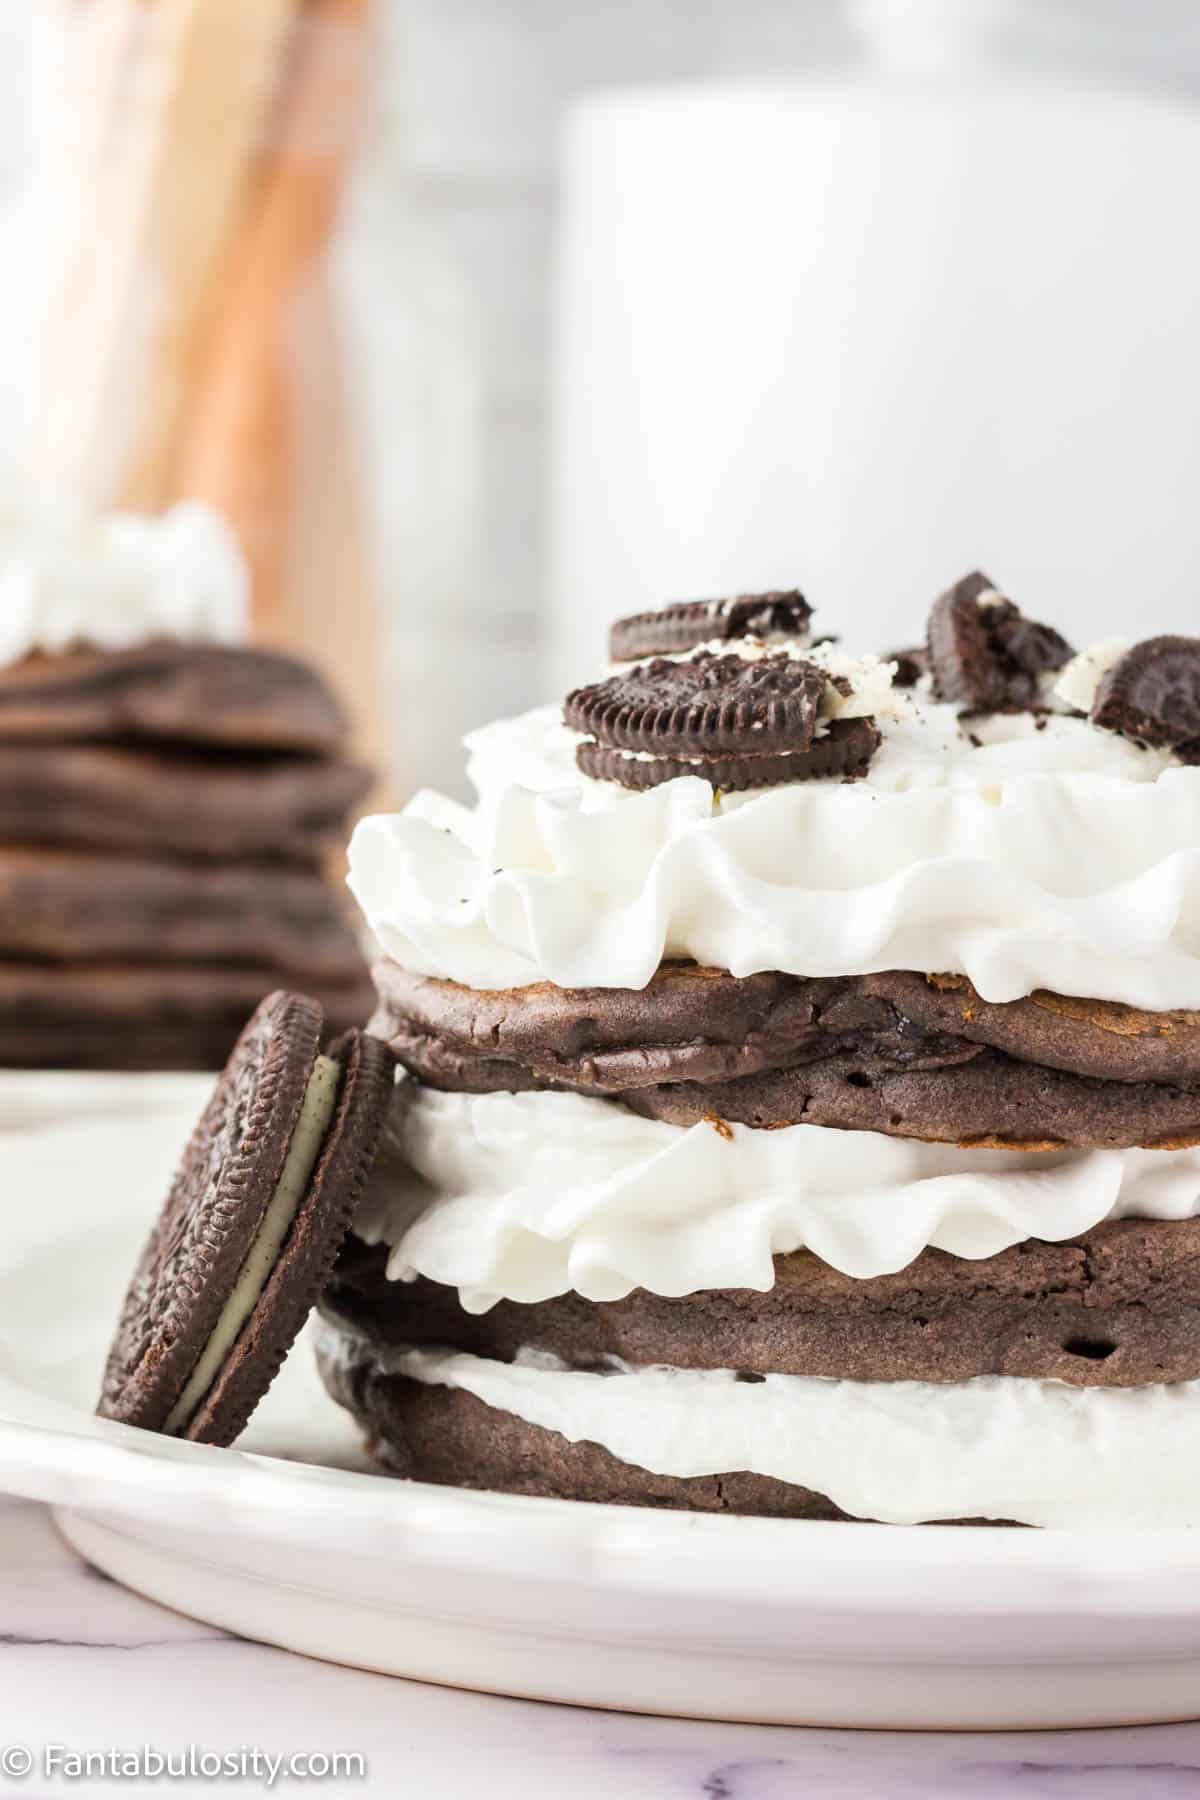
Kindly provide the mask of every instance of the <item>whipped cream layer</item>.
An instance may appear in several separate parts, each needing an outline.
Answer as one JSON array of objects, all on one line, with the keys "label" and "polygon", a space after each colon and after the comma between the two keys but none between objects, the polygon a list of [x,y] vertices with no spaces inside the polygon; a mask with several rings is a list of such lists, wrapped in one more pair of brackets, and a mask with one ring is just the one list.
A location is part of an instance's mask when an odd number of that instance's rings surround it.
[{"label": "whipped cream layer", "polygon": [[768,1131],[703,1123],[689,1128],[643,1119],[602,1100],[565,1093],[448,1094],[401,1082],[385,1139],[356,1218],[355,1231],[368,1242],[390,1245],[388,1277],[403,1281],[420,1275],[457,1289],[465,1310],[482,1313],[501,1299],[533,1304],[573,1290],[592,1302],[616,1301],[638,1288],[669,1297],[718,1288],[771,1289],[774,1256],[806,1248],[853,1279],[899,1271],[929,1246],[969,1259],[987,1258],[1029,1238],[1061,1242],[1113,1217],[1186,1219],[1200,1212],[1200,1150],[1023,1152],[976,1149],[803,1125]]},{"label": "whipped cream layer", "polygon": [[[544,1353],[525,1353],[510,1365],[458,1352],[389,1351],[371,1344],[369,1356],[414,1381],[462,1390],[493,1407],[576,1442],[596,1443],[626,1463],[675,1478],[748,1471],[820,1492],[852,1516],[901,1524],[968,1518],[1002,1519],[1042,1527],[1163,1527],[1200,1524],[1200,1382],[1131,1389],[1080,1389],[1056,1382],[985,1376],[958,1384],[863,1383],[775,1374],[748,1384],[731,1372],[619,1366],[603,1373],[572,1371]],[[333,1358],[354,1342],[323,1326],[323,1349]]]},{"label": "whipped cream layer", "polygon": [[125,650],[154,639],[238,643],[248,636],[249,573],[233,535],[214,510],[195,502],[182,503],[160,517],[121,514],[94,516],[65,502],[18,492],[0,497],[0,666],[37,652],[56,654],[84,645],[110,651]]},{"label": "whipped cream layer", "polygon": [[469,738],[469,774],[480,796],[472,809],[423,793],[402,814],[364,819],[352,838],[350,884],[384,950],[416,971],[494,990],[548,979],[561,987],[643,987],[665,957],[687,958],[743,976],[768,969],[804,976],[868,974],[894,969],[966,974],[987,1001],[1007,1002],[1039,988],[1159,1010],[1200,1008],[1200,771],[1067,715],[1017,715],[959,722],[954,708],[917,697],[880,722],[885,738],[863,780],[813,781],[724,796],[699,777],[684,776],[640,794],[586,778],[575,767],[576,738],[552,707],[489,727]]}]

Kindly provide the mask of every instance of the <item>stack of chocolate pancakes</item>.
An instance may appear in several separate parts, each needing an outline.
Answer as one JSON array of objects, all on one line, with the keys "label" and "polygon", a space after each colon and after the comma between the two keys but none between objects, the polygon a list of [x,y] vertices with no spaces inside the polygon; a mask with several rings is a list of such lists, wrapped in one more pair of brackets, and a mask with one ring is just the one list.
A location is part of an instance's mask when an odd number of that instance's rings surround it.
[{"label": "stack of chocolate pancakes", "polygon": [[677,606],[617,624],[608,679],[470,739],[473,810],[425,797],[399,817],[364,820],[351,843],[351,884],[384,949],[372,1028],[402,1063],[386,1142],[323,1302],[319,1357],[329,1390],[359,1418],[387,1466],[424,1479],[537,1494],[709,1510],[904,1521],[993,1518],[1036,1524],[1200,1521],[1200,640],[1108,641],[1080,654],[974,573],[934,602],[926,645],[888,657],[854,656],[811,634],[809,606],[794,592]]},{"label": "stack of chocolate pancakes", "polygon": [[130,648],[29,654],[0,670],[0,1061],[8,1065],[140,1069],[219,1067],[257,999],[289,972],[301,972],[338,1030],[366,1017],[370,986],[354,930],[325,867],[369,781],[368,773],[345,756],[346,720],[326,684],[309,666],[291,657],[232,645],[161,640]]}]

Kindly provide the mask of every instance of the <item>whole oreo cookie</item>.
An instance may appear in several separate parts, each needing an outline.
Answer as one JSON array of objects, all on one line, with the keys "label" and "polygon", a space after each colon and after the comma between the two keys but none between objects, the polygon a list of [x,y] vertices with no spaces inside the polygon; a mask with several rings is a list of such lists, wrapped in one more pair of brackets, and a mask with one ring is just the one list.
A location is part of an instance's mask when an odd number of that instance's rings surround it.
[{"label": "whole oreo cookie", "polygon": [[759,755],[808,750],[814,735],[827,674],[811,663],[779,655],[748,662],[736,656],[703,655],[683,663],[656,659],[569,694],[563,711],[566,724],[612,748],[684,758],[734,752]]},{"label": "whole oreo cookie", "polygon": [[1042,675],[1065,666],[1074,653],[1071,646],[1051,627],[1026,619],[1012,601],[1002,597],[986,574],[975,570],[937,598],[931,611],[928,632],[928,657],[936,694],[944,701],[956,702],[965,713],[1025,712],[1042,703]]},{"label": "whole oreo cookie", "polygon": [[714,640],[731,641],[747,637],[768,641],[806,636],[813,609],[798,590],[781,590],[727,599],[680,602],[659,610],[632,615],[615,622],[610,631],[610,660],[620,663],[650,657],[682,654]]},{"label": "whole oreo cookie", "polygon": [[691,773],[727,788],[743,789],[823,776],[860,775],[880,739],[869,720],[847,721],[816,738],[819,709],[828,676],[815,665],[780,654],[749,662],[739,657],[706,654],[683,662],[660,660],[638,665],[568,696],[564,711],[565,722],[589,739],[576,750],[582,772],[640,790]]},{"label": "whole oreo cookie", "polygon": [[697,776],[730,793],[759,787],[815,779],[854,779],[864,774],[880,741],[880,733],[868,718],[833,721],[827,733],[814,740],[807,751],[759,756],[743,755],[690,758],[685,761],[663,757],[637,757],[593,743],[579,745],[576,762],[583,773],[595,779],[610,781],[639,792],[686,775]]},{"label": "whole oreo cookie", "polygon": [[1092,723],[1157,747],[1174,748],[1185,762],[1200,763],[1200,639],[1180,636],[1158,636],[1138,644],[1117,662],[1100,681],[1091,715]]},{"label": "whole oreo cookie", "polygon": [[379,1141],[392,1084],[392,1059],[384,1046],[356,1031],[321,1055],[322,1009],[306,996],[278,992],[264,1000],[246,1027],[185,1151],[185,1156],[132,1279],[104,1374],[99,1413],[112,1420],[211,1444],[232,1443],[267,1389],[316,1299],[345,1235]]}]

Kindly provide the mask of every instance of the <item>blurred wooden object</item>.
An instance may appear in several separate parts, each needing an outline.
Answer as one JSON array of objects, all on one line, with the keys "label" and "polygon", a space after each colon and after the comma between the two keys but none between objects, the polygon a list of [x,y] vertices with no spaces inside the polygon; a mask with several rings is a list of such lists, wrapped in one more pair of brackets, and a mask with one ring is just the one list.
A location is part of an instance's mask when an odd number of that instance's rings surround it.
[{"label": "blurred wooden object", "polygon": [[331,237],[362,96],[368,0],[307,0],[292,45],[265,165],[227,273],[202,386],[192,410],[176,473],[177,492],[209,500],[231,520],[252,564],[257,632],[268,642],[304,649],[324,664],[343,692],[354,697],[360,750],[384,770],[389,765],[363,528],[359,510],[351,427],[342,391],[340,358],[324,255]]},{"label": "blurred wooden object", "polygon": [[[300,288],[318,265],[329,240],[342,182],[362,58],[359,36],[365,15],[364,0],[310,0],[292,45],[271,134],[273,142],[227,271],[202,389],[196,397],[177,475],[181,487],[218,505],[238,530],[254,565],[258,617],[270,622],[283,606],[281,586],[291,380],[289,316]],[[355,32],[353,56],[330,26],[339,23]]]},{"label": "blurred wooden object", "polygon": [[49,333],[43,425],[32,455],[34,474],[101,504],[155,511],[181,497],[205,498],[229,518],[252,566],[256,636],[313,657],[337,681],[355,716],[359,751],[389,766],[366,557],[325,263],[362,99],[369,0],[74,0],[67,29],[75,81],[86,108],[71,146],[94,160],[72,178],[83,196]]},{"label": "blurred wooden object", "polygon": [[93,201],[91,218],[80,217],[78,242],[68,252],[50,333],[51,375],[32,456],[35,475],[106,502],[152,511],[170,498],[171,470],[182,414],[197,377],[205,308],[220,261],[237,229],[252,159],[259,150],[297,0],[121,0],[126,20],[105,0],[93,20],[90,0],[80,16],[107,61],[79,71],[93,86],[87,102],[108,118],[92,132],[101,152],[97,168],[76,174]]}]

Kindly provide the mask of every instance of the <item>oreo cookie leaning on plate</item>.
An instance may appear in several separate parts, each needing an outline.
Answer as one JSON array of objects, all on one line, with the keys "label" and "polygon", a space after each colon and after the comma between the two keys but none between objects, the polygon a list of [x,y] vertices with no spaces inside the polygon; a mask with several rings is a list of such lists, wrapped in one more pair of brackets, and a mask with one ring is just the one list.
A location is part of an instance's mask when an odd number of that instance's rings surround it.
[{"label": "oreo cookie leaning on plate", "polygon": [[1200,639],[1180,636],[1158,636],[1134,646],[1100,680],[1091,714],[1092,723],[1156,747],[1174,749],[1184,762],[1200,763]]},{"label": "oreo cookie leaning on plate", "polygon": [[98,1412],[109,1419],[200,1442],[225,1446],[237,1437],[272,1381],[309,1312],[339,1250],[378,1146],[392,1085],[394,1064],[385,1046],[355,1030],[321,1054],[322,1012],[315,1000],[279,991],[265,998],[246,1026],[186,1149],[181,1166],[133,1276],[106,1366]]},{"label": "oreo cookie leaning on plate", "polygon": [[1042,676],[1063,667],[1074,654],[1070,645],[1051,627],[1026,619],[1012,601],[1002,596],[987,576],[975,570],[937,598],[931,610],[928,629],[928,656],[936,695],[944,701],[957,702],[964,713],[1016,712],[1035,709],[1043,705]]},{"label": "oreo cookie leaning on plate", "polygon": [[564,721],[587,739],[577,747],[577,764],[585,774],[640,790],[686,775],[696,775],[724,789],[736,790],[823,777],[854,777],[866,770],[880,737],[870,719],[840,720],[818,735],[820,704],[829,676],[812,663],[782,655],[768,655],[756,660],[706,654],[681,662],[658,660],[638,665],[567,696]]},{"label": "oreo cookie leaning on plate", "polygon": [[731,641],[749,637],[768,642],[806,637],[813,609],[798,590],[781,590],[727,599],[679,602],[656,611],[639,613],[616,621],[610,631],[610,660],[617,663],[682,654],[716,640]]}]

